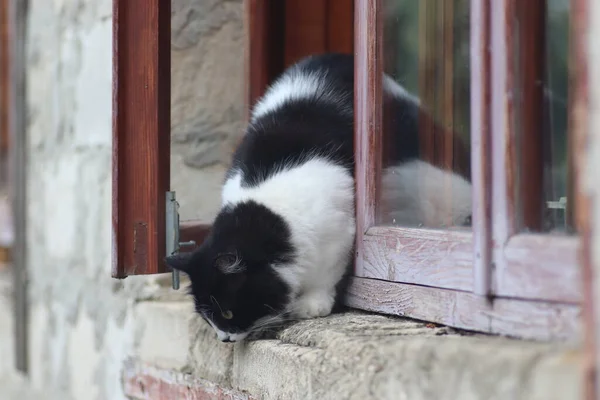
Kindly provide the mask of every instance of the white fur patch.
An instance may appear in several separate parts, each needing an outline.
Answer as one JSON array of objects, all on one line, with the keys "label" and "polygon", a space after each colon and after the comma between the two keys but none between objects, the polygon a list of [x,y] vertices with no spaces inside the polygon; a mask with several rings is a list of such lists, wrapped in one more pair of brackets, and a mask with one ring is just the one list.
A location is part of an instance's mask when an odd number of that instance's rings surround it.
[{"label": "white fur patch", "polygon": [[386,168],[382,177],[381,206],[383,222],[401,226],[423,226],[433,228],[461,225],[471,213],[472,207],[472,200],[471,184],[462,177],[449,171],[445,171],[426,162],[417,160]]},{"label": "white fur patch", "polygon": [[254,107],[252,114],[253,121],[260,117],[273,112],[289,101],[304,99],[317,99],[322,102],[336,106],[340,112],[351,115],[352,111],[347,105],[346,96],[350,95],[342,93],[332,90],[326,77],[326,70],[307,73],[299,69],[293,69],[287,72],[272,84],[263,96]]},{"label": "white fur patch", "polygon": [[222,341],[228,341],[235,342],[240,341],[244,339],[248,336],[249,332],[237,333],[231,333],[225,332],[220,329],[209,319],[207,319],[209,323],[215,331],[217,334],[218,339]]},{"label": "white fur patch", "polygon": [[[241,172],[237,172],[225,183],[222,194],[223,204],[235,204],[249,199],[264,205],[284,218],[290,226],[293,244],[297,251],[296,262],[292,265],[277,265],[276,270],[292,290],[292,300],[300,291],[313,294],[322,299],[329,299],[332,304],[335,286],[341,278],[350,259],[355,232],[354,183],[353,179],[346,169],[323,158],[316,157],[303,164],[277,173],[255,187],[245,188],[241,186]],[[300,309],[301,304],[291,303],[289,311],[297,315],[304,315],[311,310]],[[317,307],[308,302],[310,306],[320,313],[331,309],[331,305],[321,304]]]},{"label": "white fur patch", "polygon": [[[353,100],[348,98],[351,94],[332,90],[328,83],[326,70],[314,71],[307,73],[298,68],[292,68],[274,82],[254,107],[252,113],[252,119],[253,121],[260,117],[272,112],[276,110],[289,101],[312,98],[338,107],[339,111],[345,114],[352,114],[352,108],[350,105]],[[416,104],[420,104],[420,100],[409,92],[392,78],[384,73],[383,82],[384,90],[395,97],[407,99]]]}]

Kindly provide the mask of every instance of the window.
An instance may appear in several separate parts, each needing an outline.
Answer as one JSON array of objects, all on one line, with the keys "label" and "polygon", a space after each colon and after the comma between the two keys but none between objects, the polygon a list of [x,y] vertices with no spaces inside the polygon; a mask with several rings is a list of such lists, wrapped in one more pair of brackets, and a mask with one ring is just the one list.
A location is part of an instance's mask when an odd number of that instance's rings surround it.
[{"label": "window", "polygon": [[[361,309],[411,317],[465,329],[527,338],[573,340],[578,338],[585,292],[589,347],[594,350],[590,222],[591,203],[582,186],[586,146],[592,136],[587,133],[588,97],[587,0],[454,0],[441,3],[434,0],[277,1],[246,0],[246,103],[251,106],[281,69],[305,55],[325,51],[355,52],[355,129],[358,231],[355,274],[348,295],[348,305]],[[170,4],[157,0],[114,0],[115,73],[114,132],[114,277],[165,272],[161,261],[165,252],[165,194],[169,189],[169,62]],[[420,223],[387,215],[385,200],[386,173],[393,172],[387,160],[395,139],[388,129],[395,119],[383,102],[385,86],[398,83],[419,99],[418,158],[444,172],[442,190],[433,191],[421,186],[419,195],[427,202],[438,196],[438,218]],[[191,221],[181,224],[180,239],[201,241],[208,227]],[[471,183],[470,196],[455,195],[460,187],[453,175]],[[416,169],[417,182],[427,181],[427,170]]]},{"label": "window", "polygon": [[[357,202],[360,225],[357,241],[356,277],[350,292],[351,306],[412,317],[467,329],[541,339],[573,339],[579,331],[581,280],[577,255],[579,237],[571,232],[573,210],[569,201],[564,211],[558,208],[577,195],[571,186],[557,180],[554,175],[569,176],[567,183],[572,181],[567,136],[567,75],[568,1],[449,1],[440,6],[434,1],[364,1],[356,1],[356,90]],[[422,113],[418,127],[420,159],[471,180],[473,197],[470,227],[455,219],[465,199],[456,193],[460,189],[454,179],[445,178],[441,188],[419,187],[421,199],[435,203],[443,214],[437,225],[419,227],[382,216],[386,190],[386,174],[391,173],[381,151],[394,146],[388,128],[393,115],[382,106],[383,72],[420,98]],[[444,201],[433,199],[442,189]],[[431,179],[417,171],[419,181]]]}]

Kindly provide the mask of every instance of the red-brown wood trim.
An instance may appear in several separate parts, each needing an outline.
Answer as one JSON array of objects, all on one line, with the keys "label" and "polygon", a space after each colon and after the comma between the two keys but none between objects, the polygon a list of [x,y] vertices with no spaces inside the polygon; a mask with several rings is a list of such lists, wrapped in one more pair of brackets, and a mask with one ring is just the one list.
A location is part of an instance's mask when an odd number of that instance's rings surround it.
[{"label": "red-brown wood trim", "polygon": [[[441,165],[444,170],[453,170],[455,164],[459,164],[455,157],[458,152],[455,148],[456,135],[454,133],[455,120],[454,115],[455,110],[454,91],[454,69],[455,59],[454,55],[455,3],[447,1],[437,5],[436,25],[442,37],[433,39],[439,42],[440,68],[441,81],[438,89],[438,103],[443,131],[443,134],[435,133],[435,151],[436,165]],[[454,206],[451,195],[444,204],[443,214],[446,226],[452,226],[452,211]],[[452,185],[453,179],[449,176],[445,176],[442,190],[446,193],[452,193]],[[435,194],[428,194],[429,197]]]},{"label": "red-brown wood trim", "polygon": [[112,224],[113,246],[112,275],[116,278],[123,278],[129,275],[150,274],[166,272],[163,261],[165,250],[165,192],[169,190],[170,166],[170,36],[171,12],[169,0],[113,0],[113,208]]},{"label": "red-brown wood trim", "polygon": [[285,10],[285,1],[279,0],[244,0],[245,16],[244,20],[246,33],[245,50],[245,106],[246,114],[244,119],[248,122],[251,109],[259,97],[263,94],[270,83],[283,69]]},{"label": "red-brown wood trim", "polygon": [[327,28],[326,47],[329,52],[336,52],[348,54],[353,54],[354,48],[354,0],[329,0],[327,3]]},{"label": "red-brown wood trim", "polygon": [[[419,135],[420,157],[431,164],[438,165],[439,159],[436,158],[436,125],[435,120],[437,108],[436,99],[439,89],[437,85],[439,81],[436,67],[440,57],[439,44],[436,36],[438,24],[435,18],[438,11],[439,4],[435,4],[435,0],[422,0],[419,4],[418,20],[419,28],[418,32],[419,36],[418,39],[419,75],[418,79],[419,95],[423,109],[420,114],[419,123]],[[431,195],[426,193],[425,197]]]},{"label": "red-brown wood trim", "polygon": [[267,65],[269,61],[268,48],[268,35],[267,24],[269,17],[267,0],[244,0],[245,14],[244,20],[246,33],[245,52],[245,89],[246,95],[244,100],[245,106],[245,120],[249,122],[251,109],[258,98],[262,95],[270,80]]},{"label": "red-brown wood trim", "polygon": [[307,55],[325,53],[327,50],[327,12],[328,0],[285,0],[285,43],[284,66],[286,67],[291,65]]},{"label": "red-brown wood trim", "polygon": [[381,174],[382,112],[382,77],[383,72],[382,41],[377,39],[381,37],[383,23],[381,15],[381,0],[357,0],[355,7],[355,116],[356,198],[357,219],[356,252],[356,275],[361,276],[363,272],[363,260],[364,256],[363,243],[364,232],[376,223],[376,206],[378,202],[378,187]]},{"label": "red-brown wood trim", "polygon": [[515,0],[491,1],[492,103],[493,172],[494,224],[494,244],[500,247],[513,234],[523,228],[541,231],[543,210],[543,86],[544,70],[545,0],[535,0],[531,2],[519,2]]},{"label": "red-brown wood trim", "polygon": [[[188,242],[193,240],[198,247],[203,243],[210,231],[211,225],[198,221],[192,220],[180,222],[179,238],[181,242]],[[188,252],[194,250],[194,247],[181,247],[179,252]]]},{"label": "red-brown wood trim", "polygon": [[[544,137],[543,127],[544,109],[544,80],[545,76],[546,0],[515,1],[516,13],[519,21],[518,34],[513,38],[518,41],[518,46],[508,51],[519,51],[519,65],[516,75],[519,88],[521,95],[516,111],[519,148],[518,161],[518,166],[510,171],[514,174],[518,174],[519,208],[520,219],[518,229],[524,228],[535,231],[541,231],[543,227],[543,214],[545,209],[543,188],[544,176],[544,142],[550,139]],[[515,176],[509,179],[517,180]]]},{"label": "red-brown wood trim", "polygon": [[310,0],[306,1],[292,0],[245,0],[245,24],[246,38],[245,55],[246,63],[245,96],[246,120],[248,120],[251,108],[273,80],[289,65],[301,58],[315,53],[332,52],[352,53],[354,48],[353,23],[353,0]]},{"label": "red-brown wood trim", "polygon": [[592,132],[589,125],[590,107],[590,90],[589,55],[591,30],[590,17],[590,0],[572,0],[570,7],[569,104],[568,130],[574,181],[573,188],[574,200],[568,199],[573,206],[574,223],[581,238],[580,250],[578,256],[581,272],[581,283],[583,287],[584,309],[583,316],[585,356],[583,368],[584,374],[584,391],[586,400],[597,400],[600,396],[600,355],[599,348],[600,336],[599,307],[598,296],[599,290],[597,272],[592,257],[593,248],[592,239],[597,233],[593,231],[594,214],[599,212],[597,204],[600,199],[591,197],[585,189],[585,180],[597,179],[597,176],[589,177],[587,167],[589,150],[593,142],[598,143],[598,132]]},{"label": "red-brown wood trim", "polygon": [[492,270],[491,249],[491,161],[490,110],[491,106],[490,73],[490,5],[489,1],[470,0],[470,52],[471,74],[471,154],[473,194],[472,227],[473,233],[473,288],[475,294],[486,296],[490,295]]},{"label": "red-brown wood trim", "polygon": [[[453,131],[455,124],[455,97],[454,72],[455,58],[454,52],[455,42],[455,1],[445,1],[438,5],[441,12],[439,19],[442,27],[443,41],[442,45],[443,63],[442,74],[443,78],[442,101],[442,125],[447,130]],[[442,160],[442,164],[445,170],[453,170],[455,161],[454,159],[455,151],[454,147],[455,135],[444,134],[439,136],[440,144],[438,151]],[[448,217],[448,225],[451,225],[451,217],[452,203],[449,201],[445,203],[446,207],[445,213]],[[452,189],[451,185],[452,179],[448,178],[445,181],[445,189],[446,193],[451,193]]]},{"label": "red-brown wood trim", "polygon": [[402,316],[438,323],[458,328],[530,339],[545,340],[563,340],[575,343],[579,340],[581,332],[581,306],[512,299],[496,298],[492,303],[484,297],[465,292],[355,277],[351,281],[346,300],[346,304],[352,307],[370,311]]}]

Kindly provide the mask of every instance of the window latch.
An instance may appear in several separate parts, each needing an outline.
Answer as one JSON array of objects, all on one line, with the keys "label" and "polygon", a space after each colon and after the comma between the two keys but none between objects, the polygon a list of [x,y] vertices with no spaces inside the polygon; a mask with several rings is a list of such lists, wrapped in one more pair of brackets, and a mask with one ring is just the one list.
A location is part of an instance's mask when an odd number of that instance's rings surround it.
[{"label": "window latch", "polygon": [[[181,247],[196,247],[196,242],[192,240],[185,242],[180,242],[179,231],[180,233],[179,204],[176,199],[176,194],[173,190],[166,192],[166,255],[169,256],[177,254],[180,250]],[[174,290],[178,290],[180,287],[180,271],[173,269],[172,272],[172,286]]]}]

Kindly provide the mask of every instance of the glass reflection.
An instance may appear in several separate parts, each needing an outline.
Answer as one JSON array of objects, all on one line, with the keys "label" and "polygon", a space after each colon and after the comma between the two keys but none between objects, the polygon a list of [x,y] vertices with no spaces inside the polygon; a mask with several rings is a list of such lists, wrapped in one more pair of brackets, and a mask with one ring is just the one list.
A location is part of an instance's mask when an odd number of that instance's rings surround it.
[{"label": "glass reflection", "polygon": [[379,218],[381,223],[402,226],[439,228],[464,227],[470,225],[471,205],[470,160],[470,111],[469,0],[461,0],[440,2],[436,0],[400,1],[389,0],[384,2],[384,88],[383,117],[384,131],[382,160],[384,169],[382,174]]}]

